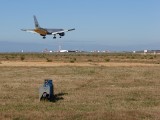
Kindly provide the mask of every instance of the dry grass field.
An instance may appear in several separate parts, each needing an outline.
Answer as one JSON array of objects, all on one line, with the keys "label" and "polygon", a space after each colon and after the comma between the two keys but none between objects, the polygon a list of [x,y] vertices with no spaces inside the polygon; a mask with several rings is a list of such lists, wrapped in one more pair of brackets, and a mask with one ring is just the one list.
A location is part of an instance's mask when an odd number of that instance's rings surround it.
[{"label": "dry grass field", "polygon": [[[69,54],[57,54],[0,54],[0,120],[52,120],[50,119],[57,120],[160,120],[160,55],[120,54],[75,54],[77,53]],[[51,102],[39,102],[39,88],[43,83],[46,78],[52,79],[54,83],[54,89],[56,97],[55,101]]]}]

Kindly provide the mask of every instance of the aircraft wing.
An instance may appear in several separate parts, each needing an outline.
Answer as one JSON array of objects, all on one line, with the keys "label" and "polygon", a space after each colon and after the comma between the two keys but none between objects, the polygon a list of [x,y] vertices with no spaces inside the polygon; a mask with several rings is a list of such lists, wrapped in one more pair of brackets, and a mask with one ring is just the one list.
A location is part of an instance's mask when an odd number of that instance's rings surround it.
[{"label": "aircraft wing", "polygon": [[72,29],[64,30],[53,32],[52,31],[52,35],[54,35],[66,32],[75,30],[75,28]]},{"label": "aircraft wing", "polygon": [[34,29],[22,29],[20,30],[33,33],[38,33],[34,31]]}]

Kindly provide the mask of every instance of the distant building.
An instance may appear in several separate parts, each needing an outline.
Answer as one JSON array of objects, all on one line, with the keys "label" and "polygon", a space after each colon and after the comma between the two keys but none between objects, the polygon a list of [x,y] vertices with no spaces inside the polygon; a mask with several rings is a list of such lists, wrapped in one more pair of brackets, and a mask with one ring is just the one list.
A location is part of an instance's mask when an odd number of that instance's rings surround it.
[{"label": "distant building", "polygon": [[61,50],[58,52],[68,52],[68,50]]},{"label": "distant building", "polygon": [[147,53],[147,50],[144,50],[144,53]]}]

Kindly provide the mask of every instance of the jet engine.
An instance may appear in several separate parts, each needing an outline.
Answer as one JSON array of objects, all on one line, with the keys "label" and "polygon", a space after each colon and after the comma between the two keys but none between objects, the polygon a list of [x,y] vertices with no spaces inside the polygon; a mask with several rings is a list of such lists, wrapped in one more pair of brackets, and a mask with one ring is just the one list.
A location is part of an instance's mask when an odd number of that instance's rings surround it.
[{"label": "jet engine", "polygon": [[64,31],[63,33],[59,33],[60,36],[65,36],[65,35]]}]

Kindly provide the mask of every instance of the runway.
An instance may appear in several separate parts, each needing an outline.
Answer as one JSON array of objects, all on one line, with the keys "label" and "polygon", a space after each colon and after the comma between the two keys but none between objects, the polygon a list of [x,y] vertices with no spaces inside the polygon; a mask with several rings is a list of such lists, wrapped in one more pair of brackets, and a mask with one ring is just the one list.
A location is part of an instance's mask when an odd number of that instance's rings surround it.
[{"label": "runway", "polygon": [[0,63],[0,67],[3,66],[8,66],[12,67],[10,66],[16,67],[20,66],[20,67],[24,66],[25,67],[47,67],[62,66],[100,66],[104,67],[102,66],[108,67],[106,66],[111,67],[109,66],[113,67],[117,67],[115,66],[119,67],[121,66],[124,67],[122,66],[130,67],[128,66],[134,67],[134,66],[136,67],[141,66],[139,67],[144,66],[160,66],[160,64],[156,64],[140,63],[129,63],[125,62],[121,63],[122,62],[118,63],[120,62],[99,62],[101,63],[97,62],[98,63],[94,62],[93,63],[91,62],[86,62],[74,63],[70,63],[54,62],[29,62],[13,61],[1,61]]}]

